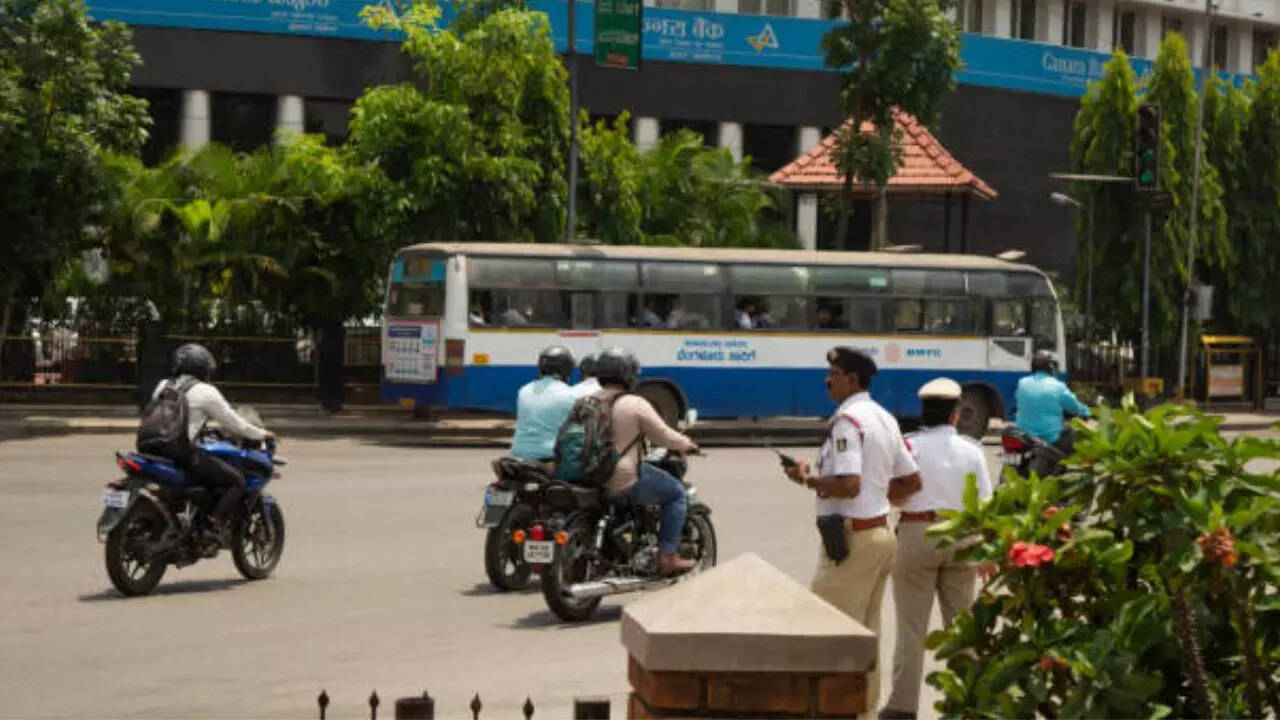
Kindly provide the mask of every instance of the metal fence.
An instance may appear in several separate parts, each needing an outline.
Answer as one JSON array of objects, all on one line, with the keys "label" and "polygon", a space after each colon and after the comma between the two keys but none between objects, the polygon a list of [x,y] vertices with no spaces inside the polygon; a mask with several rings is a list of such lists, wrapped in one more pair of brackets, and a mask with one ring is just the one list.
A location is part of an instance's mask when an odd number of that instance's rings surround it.
[{"label": "metal fence", "polygon": [[[394,719],[399,720],[435,720],[435,700],[426,691],[420,696],[407,697],[396,700],[394,707]],[[608,698],[593,697],[591,698],[575,698],[573,709],[573,720],[610,720],[611,704]],[[377,720],[382,702],[375,689],[366,702],[368,707],[370,720]],[[326,691],[322,690],[317,699],[320,720],[327,720],[330,699]],[[473,697],[468,706],[473,720],[479,720],[484,704],[477,693]],[[527,720],[534,717],[536,709],[531,699],[527,697],[521,709],[522,716]]]}]

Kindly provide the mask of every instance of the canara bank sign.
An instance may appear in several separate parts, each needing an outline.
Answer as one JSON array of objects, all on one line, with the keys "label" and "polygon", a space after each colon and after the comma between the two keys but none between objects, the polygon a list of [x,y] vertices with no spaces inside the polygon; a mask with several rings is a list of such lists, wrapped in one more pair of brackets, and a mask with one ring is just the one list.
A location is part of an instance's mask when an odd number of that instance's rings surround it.
[{"label": "canara bank sign", "polygon": [[645,20],[644,29],[645,34],[655,35],[665,38],[680,39],[691,37],[700,40],[721,40],[725,35],[725,28],[723,24],[710,21],[703,17],[698,17],[692,21],[667,18],[649,18]]}]

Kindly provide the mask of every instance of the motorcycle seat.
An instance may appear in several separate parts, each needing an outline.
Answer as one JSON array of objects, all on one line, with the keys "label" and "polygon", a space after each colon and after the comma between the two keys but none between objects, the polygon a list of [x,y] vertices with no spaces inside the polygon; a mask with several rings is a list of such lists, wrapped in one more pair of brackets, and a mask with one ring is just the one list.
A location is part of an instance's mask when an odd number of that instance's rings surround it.
[{"label": "motorcycle seat", "polygon": [[176,463],[171,459],[165,457],[143,453],[134,453],[139,457],[146,459],[150,462],[172,466]]}]

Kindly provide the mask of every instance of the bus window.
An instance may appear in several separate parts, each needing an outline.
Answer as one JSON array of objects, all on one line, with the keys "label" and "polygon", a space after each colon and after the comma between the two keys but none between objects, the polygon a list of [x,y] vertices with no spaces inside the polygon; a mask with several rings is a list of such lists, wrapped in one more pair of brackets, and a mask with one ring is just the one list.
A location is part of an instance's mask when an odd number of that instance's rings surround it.
[{"label": "bus window", "polygon": [[891,272],[893,294],[916,296],[962,296],[965,290],[964,275],[961,271],[893,268]]},{"label": "bus window", "polygon": [[1010,293],[1008,281],[1009,277],[1008,273],[993,271],[968,272],[968,288],[969,294],[984,297],[995,297],[1008,296]]},{"label": "bus window", "polygon": [[1025,300],[997,300],[992,302],[992,324],[991,335],[999,337],[1013,337],[1026,335],[1028,331],[1027,312],[1027,306]]},{"label": "bus window", "polygon": [[726,284],[720,266],[714,264],[692,263],[643,263],[642,273],[645,298],[642,321],[642,327],[688,330],[708,330],[722,328],[724,319],[723,301]]},{"label": "bus window", "polygon": [[894,330],[901,332],[918,332],[924,330],[923,321],[924,316],[923,309],[924,301],[917,299],[902,299],[894,302]]},{"label": "bus window", "polygon": [[1033,350],[1043,350],[1058,351],[1058,317],[1059,313],[1057,305],[1051,298],[1037,298],[1031,301],[1031,325],[1030,330],[1033,340]]},{"label": "bus window", "polygon": [[[556,282],[559,286],[576,291],[593,291],[589,293],[574,292],[571,298],[571,312],[574,329],[623,328],[634,326],[639,299],[639,278],[637,265],[633,262],[571,259],[555,261]],[[594,296],[600,297],[599,322],[595,318]],[[589,311],[591,318],[585,317]]]},{"label": "bus window", "polygon": [[393,284],[389,290],[386,314],[390,317],[438,317],[444,315],[444,300],[445,296],[443,284],[435,283],[431,284]]},{"label": "bus window", "polygon": [[480,289],[471,291],[472,325],[479,325],[482,320],[487,326],[506,327],[565,327],[567,319],[564,294],[554,290],[534,290]]},{"label": "bus window", "polygon": [[890,270],[881,268],[827,266],[818,266],[810,269],[813,291],[819,295],[852,295],[889,293],[890,288]]},{"label": "bus window", "polygon": [[966,335],[979,334],[980,305],[967,299],[943,298],[945,299],[929,299],[924,302],[923,328],[925,332],[937,334]]},{"label": "bus window", "polygon": [[570,315],[570,328],[577,330],[590,330],[596,328],[595,315],[595,294],[586,292],[574,292],[569,295]]},{"label": "bus window", "polygon": [[809,311],[810,273],[807,267],[772,265],[744,265],[732,267],[732,286],[735,306],[735,327],[758,329],[805,329],[809,327]]}]

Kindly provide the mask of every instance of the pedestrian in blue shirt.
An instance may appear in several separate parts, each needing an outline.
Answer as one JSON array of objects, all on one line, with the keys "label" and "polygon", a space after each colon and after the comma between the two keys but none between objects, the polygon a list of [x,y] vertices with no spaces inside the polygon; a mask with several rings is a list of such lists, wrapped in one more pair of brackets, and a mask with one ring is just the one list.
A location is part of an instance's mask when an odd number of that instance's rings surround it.
[{"label": "pedestrian in blue shirt", "polygon": [[1080,402],[1066,384],[1054,377],[1056,362],[1052,354],[1046,351],[1038,351],[1033,358],[1031,368],[1034,374],[1020,379],[1015,395],[1017,427],[1069,454],[1071,433],[1064,438],[1064,419],[1067,412],[1086,418],[1091,417],[1088,408]]},{"label": "pedestrian in blue shirt", "polygon": [[539,378],[523,386],[518,392],[516,428],[510,454],[519,458],[538,461],[547,460],[554,456],[554,446],[560,427],[565,421],[577,397],[567,383],[571,376],[575,365],[573,356],[567,348],[558,345],[545,348],[538,356]]}]

